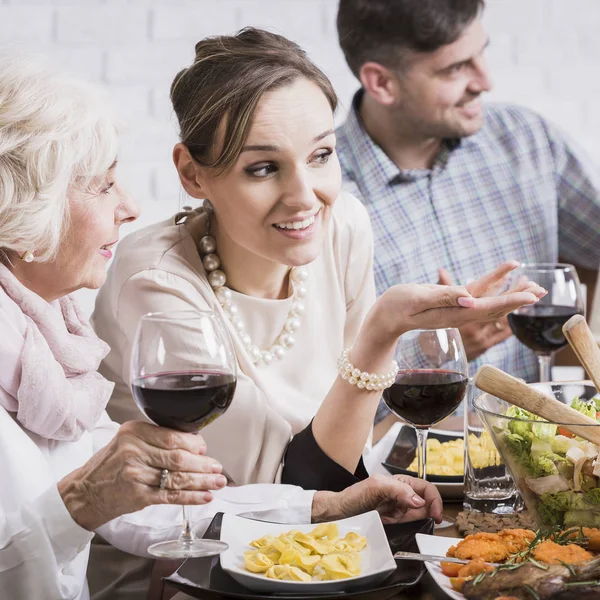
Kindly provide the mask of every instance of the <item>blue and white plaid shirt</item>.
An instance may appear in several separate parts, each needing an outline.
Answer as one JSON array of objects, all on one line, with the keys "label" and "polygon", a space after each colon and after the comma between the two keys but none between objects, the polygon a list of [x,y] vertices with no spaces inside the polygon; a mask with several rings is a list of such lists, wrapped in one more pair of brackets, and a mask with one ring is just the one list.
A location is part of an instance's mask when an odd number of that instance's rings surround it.
[{"label": "blue and white plaid shirt", "polygon": [[[378,293],[399,282],[437,282],[439,267],[447,268],[456,283],[464,284],[489,271],[507,258],[526,262],[556,262],[559,258],[583,267],[597,269],[600,263],[600,173],[583,153],[553,126],[531,111],[515,106],[488,106],[483,128],[473,136],[446,142],[432,169],[400,170],[363,129],[356,109],[363,94],[359,91],[345,123],[337,129],[337,149],[346,189],[361,199],[370,214],[375,240],[375,279]],[[513,337],[490,349],[470,365],[471,375],[481,363],[490,363],[528,381],[538,380],[536,356]]]}]

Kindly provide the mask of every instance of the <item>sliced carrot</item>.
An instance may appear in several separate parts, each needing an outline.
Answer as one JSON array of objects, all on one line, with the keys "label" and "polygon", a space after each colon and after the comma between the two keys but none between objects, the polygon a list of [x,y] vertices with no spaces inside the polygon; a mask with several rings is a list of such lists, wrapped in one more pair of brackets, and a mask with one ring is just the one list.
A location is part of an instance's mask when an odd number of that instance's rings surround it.
[{"label": "sliced carrot", "polygon": [[440,562],[442,573],[448,577],[458,577],[458,572],[463,566],[462,564],[450,562]]},{"label": "sliced carrot", "polygon": [[557,432],[560,435],[570,438],[574,438],[575,436],[574,434],[567,429],[562,427],[558,427]]},{"label": "sliced carrot", "polygon": [[462,591],[462,588],[466,581],[473,579],[473,577],[452,577],[451,576],[450,581],[452,587],[455,591],[460,592]]}]

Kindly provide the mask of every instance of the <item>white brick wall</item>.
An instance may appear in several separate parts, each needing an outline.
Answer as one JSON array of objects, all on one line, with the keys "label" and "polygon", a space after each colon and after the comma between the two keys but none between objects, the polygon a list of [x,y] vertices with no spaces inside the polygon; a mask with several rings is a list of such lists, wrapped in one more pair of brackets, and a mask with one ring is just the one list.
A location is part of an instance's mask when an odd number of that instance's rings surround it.
[{"label": "white brick wall", "polygon": [[[336,0],[0,0],[0,42],[48,55],[73,74],[107,85],[124,124],[119,168],[122,179],[141,204],[144,215],[133,228],[173,214],[184,200],[170,157],[176,135],[168,97],[168,87],[177,70],[191,62],[194,43],[205,35],[232,32],[246,25],[266,26],[299,42],[331,78],[343,104],[337,119],[341,121],[357,84],[345,64],[335,33]],[[485,20],[491,39],[489,61],[496,87],[490,99],[519,102],[534,108],[563,127],[583,145],[600,165],[600,0],[488,0]],[[91,309],[94,293],[83,293],[86,309]]]}]

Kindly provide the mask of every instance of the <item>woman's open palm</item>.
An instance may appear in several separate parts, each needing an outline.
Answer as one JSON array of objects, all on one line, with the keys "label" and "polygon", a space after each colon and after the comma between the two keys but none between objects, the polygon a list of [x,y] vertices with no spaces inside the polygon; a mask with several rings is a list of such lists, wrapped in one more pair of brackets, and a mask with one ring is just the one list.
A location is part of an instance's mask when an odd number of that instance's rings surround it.
[{"label": "woman's open palm", "polygon": [[391,315],[392,323],[396,322],[399,334],[412,329],[431,329],[462,326],[468,323],[494,320],[504,316],[522,306],[534,304],[547,292],[533,281],[522,281],[519,287],[495,296],[486,295],[489,290],[496,288],[503,282],[508,274],[519,265],[516,261],[507,261],[489,273],[465,286],[453,286],[429,284],[399,284],[388,289],[379,300],[386,315]]}]

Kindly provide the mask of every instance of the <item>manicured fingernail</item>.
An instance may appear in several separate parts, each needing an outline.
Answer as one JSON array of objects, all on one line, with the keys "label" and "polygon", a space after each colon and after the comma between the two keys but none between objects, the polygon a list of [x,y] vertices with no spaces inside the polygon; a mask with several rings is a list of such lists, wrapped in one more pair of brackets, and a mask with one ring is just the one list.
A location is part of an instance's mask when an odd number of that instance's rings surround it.
[{"label": "manicured fingernail", "polygon": [[218,463],[213,463],[211,468],[213,473],[221,473],[222,471],[222,466]]},{"label": "manicured fingernail", "polygon": [[421,505],[425,504],[425,500],[421,497],[416,494],[411,498],[411,499],[413,503],[414,504],[418,506],[423,506]]},{"label": "manicured fingernail", "polygon": [[458,304],[463,307],[471,308],[474,307],[474,299],[470,297],[459,297],[458,300]]},{"label": "manicured fingernail", "polygon": [[227,480],[225,476],[221,475],[217,475],[216,477],[215,475],[214,481],[216,486],[221,487],[225,486],[227,484]]}]

